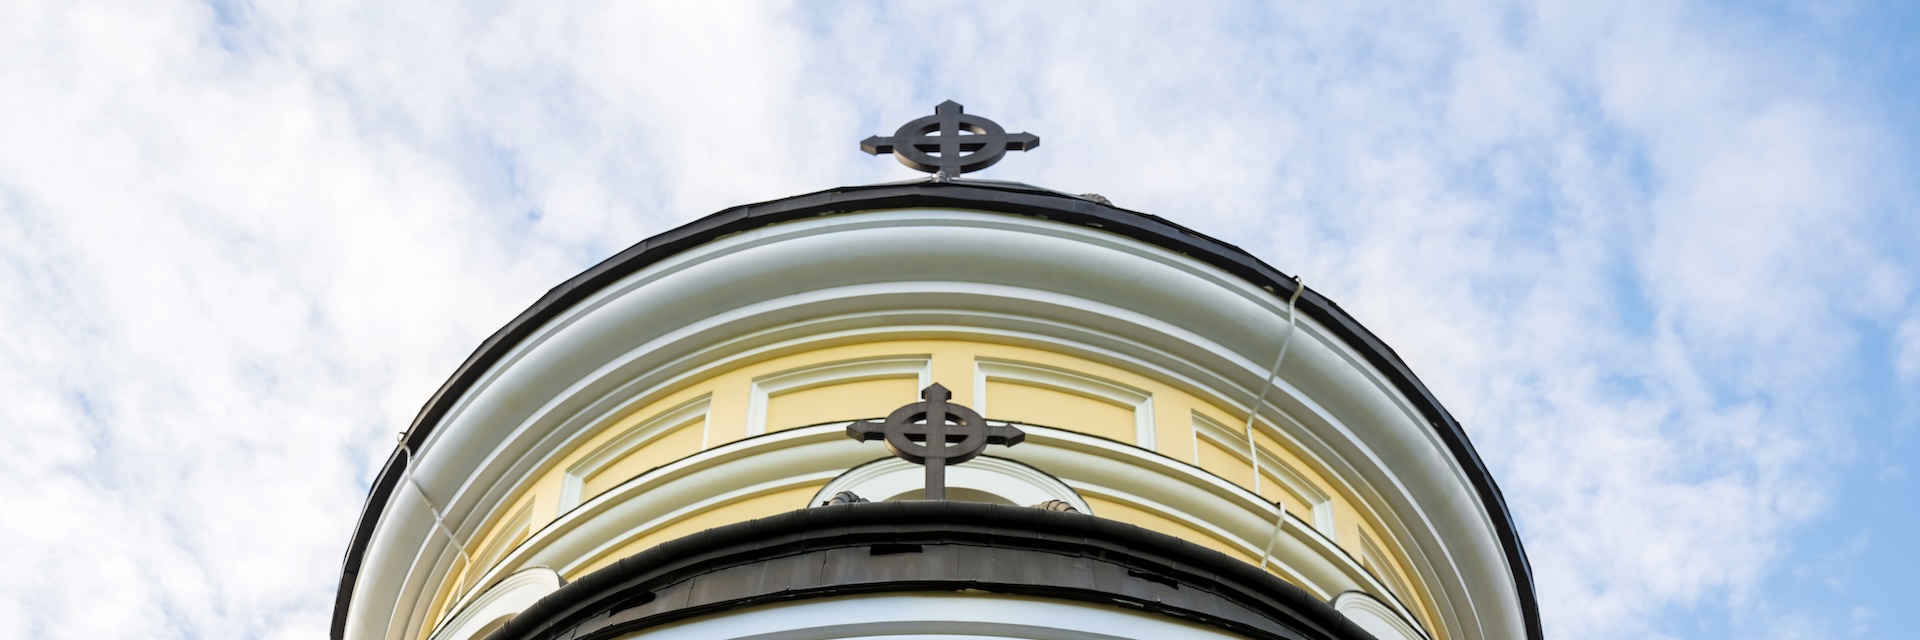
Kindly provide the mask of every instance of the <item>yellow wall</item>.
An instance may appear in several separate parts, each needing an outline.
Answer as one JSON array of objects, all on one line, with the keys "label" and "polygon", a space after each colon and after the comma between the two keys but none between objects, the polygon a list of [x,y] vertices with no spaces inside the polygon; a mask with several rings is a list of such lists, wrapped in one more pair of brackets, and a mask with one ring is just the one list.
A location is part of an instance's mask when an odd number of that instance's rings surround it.
[{"label": "yellow wall", "polygon": [[668,432],[655,438],[642,448],[624,457],[604,470],[586,477],[583,484],[582,499],[588,499],[643,473],[700,451],[704,430],[704,421],[692,420],[671,428]]},{"label": "yellow wall", "polygon": [[795,391],[769,397],[767,429],[771,431],[836,421],[848,421],[884,416],[896,408],[918,397],[920,389],[915,377],[901,377],[888,379],[864,380]]},{"label": "yellow wall", "polygon": [[[951,389],[955,403],[974,405],[977,361],[1024,363],[1072,372],[1149,394],[1157,452],[1195,465],[1240,486],[1252,489],[1252,469],[1243,457],[1195,436],[1192,417],[1199,414],[1221,425],[1244,425],[1245,416],[1207,402],[1169,383],[1098,362],[1024,346],[944,340],[916,340],[847,345],[773,358],[718,372],[640,401],[632,411],[605,425],[507,504],[532,504],[532,532],[560,516],[560,496],[566,470],[603,445],[645,425],[654,417],[710,396],[710,409],[701,419],[685,421],[583,482],[582,501],[657,467],[748,436],[754,381],[822,365],[878,359],[926,358],[932,379]],[[1136,445],[1135,408],[1114,401],[1008,379],[989,379],[985,417],[1073,430]],[[766,397],[765,428],[769,431],[841,420],[878,417],[919,398],[917,375],[905,374],[805,387]],[[570,579],[661,542],[712,527],[801,508],[819,487],[802,486],[733,502],[644,533],[603,557],[595,559]],[[1386,541],[1327,473],[1286,444],[1260,432],[1256,444],[1331,497],[1337,531],[1361,533]],[[1259,561],[1184,524],[1104,498],[1087,498],[1098,514],[1197,542],[1249,562]],[[1306,498],[1287,490],[1269,470],[1261,480],[1261,497],[1282,502],[1292,512],[1305,513]],[[471,554],[505,534],[500,529],[510,524],[504,514],[468,547]],[[1398,574],[1417,583],[1393,544],[1381,544]],[[1358,536],[1342,534],[1334,541],[1353,558],[1361,558]],[[437,620],[455,597],[454,583],[443,587],[432,617]],[[1429,621],[1431,603],[1424,593],[1414,593],[1409,604]]]},{"label": "yellow wall", "polygon": [[987,384],[987,396],[991,405],[992,419],[1050,426],[1089,434],[1121,442],[1134,443],[1136,438],[1134,408],[1102,400],[1028,384],[991,380]]}]

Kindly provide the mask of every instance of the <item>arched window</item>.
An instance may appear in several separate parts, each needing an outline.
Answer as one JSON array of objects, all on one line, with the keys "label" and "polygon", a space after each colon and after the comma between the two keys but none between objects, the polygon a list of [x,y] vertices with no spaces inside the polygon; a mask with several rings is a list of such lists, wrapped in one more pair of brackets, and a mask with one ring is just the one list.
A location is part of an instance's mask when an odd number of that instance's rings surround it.
[{"label": "arched window", "polygon": [[515,615],[526,609],[543,597],[559,589],[561,581],[557,573],[544,567],[534,567],[517,572],[505,578],[462,606],[458,612],[432,636],[433,640],[470,640],[484,637],[496,630]]},{"label": "arched window", "polygon": [[1350,591],[1338,595],[1332,603],[1335,609],[1380,640],[1428,640],[1424,632],[1382,601],[1362,592]]},{"label": "arched window", "polygon": [[[980,456],[963,464],[946,467],[947,499],[1021,506],[1039,506],[1051,501],[1059,501],[1084,514],[1093,513],[1085,500],[1072,489],[1054,477],[1027,465],[1003,458]],[[813,499],[809,506],[821,506],[842,492],[851,492],[864,500],[877,502],[920,499],[924,491],[924,468],[897,458],[886,458],[855,467],[828,483]]]}]

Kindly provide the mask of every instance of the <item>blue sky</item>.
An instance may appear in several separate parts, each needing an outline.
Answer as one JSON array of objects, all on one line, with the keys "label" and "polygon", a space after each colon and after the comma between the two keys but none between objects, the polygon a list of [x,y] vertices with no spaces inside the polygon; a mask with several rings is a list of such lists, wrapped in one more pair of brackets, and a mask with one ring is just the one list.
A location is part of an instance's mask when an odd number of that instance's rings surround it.
[{"label": "blue sky", "polygon": [[32,578],[0,584],[0,636],[314,637],[323,634],[346,538],[374,469],[420,405],[476,344],[550,287],[630,243],[731,205],[913,175],[855,147],[949,98],[1046,142],[980,175],[1108,197],[1238,244],[1338,301],[1399,351],[1467,427],[1521,521],[1552,638],[1890,638],[1920,625],[1920,555],[1907,540],[1920,521],[1920,192],[1920,9],[1911,3],[1490,2],[1346,3],[751,4],[468,2],[185,2],[124,0],[0,5],[0,425],[0,563]]}]

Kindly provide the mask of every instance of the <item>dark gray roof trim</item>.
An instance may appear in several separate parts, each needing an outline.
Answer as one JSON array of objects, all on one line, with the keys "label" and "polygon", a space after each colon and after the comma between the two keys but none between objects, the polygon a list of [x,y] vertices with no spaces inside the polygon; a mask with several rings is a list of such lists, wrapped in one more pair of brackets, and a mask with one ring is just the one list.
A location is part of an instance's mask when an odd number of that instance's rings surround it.
[{"label": "dark gray roof trim", "polygon": [[[917,182],[841,188],[727,209],[639,242],[558,286],[482,343],[426,404],[404,436],[408,447],[419,447],[461,395],[511,348],[553,317],[602,288],[667,257],[730,234],[791,220],[856,211],[925,207],[962,209],[1017,214],[1101,229],[1190,256],[1275,292],[1282,301],[1294,294],[1294,280],[1241,249],[1152,215],[1100,204],[1090,200],[1012,183],[959,180],[951,182]],[[1332,301],[1308,287],[1301,294],[1296,307],[1331,330],[1388,377],[1402,394],[1412,400],[1467,474],[1490,513],[1516,583],[1529,639],[1544,639],[1529,563],[1503,496],[1460,425],[1392,350]],[[331,631],[334,640],[344,637],[347,609],[367,544],[405,466],[404,452],[397,447],[374,482],[343,563]]]},{"label": "dark gray roof trim", "polygon": [[972,590],[1118,605],[1147,610],[1263,640],[1371,640],[1372,636],[1313,595],[1255,567],[1202,546],[1125,523],[1079,514],[1024,507],[953,501],[905,501],[847,504],[799,510],[712,529],[658,545],[589,574],[544,597],[487,638],[491,640],[591,640],[620,637],[655,626],[715,612],[772,603],[856,594]]}]

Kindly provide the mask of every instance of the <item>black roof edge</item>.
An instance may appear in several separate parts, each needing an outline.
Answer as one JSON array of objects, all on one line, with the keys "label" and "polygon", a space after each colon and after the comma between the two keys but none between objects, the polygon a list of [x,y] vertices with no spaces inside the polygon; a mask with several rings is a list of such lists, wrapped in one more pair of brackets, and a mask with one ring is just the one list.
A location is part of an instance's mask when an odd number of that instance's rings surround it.
[{"label": "black roof edge", "polygon": [[[1091,200],[1015,183],[960,180],[949,182],[927,181],[838,188],[726,209],[641,241],[557,286],[483,342],[426,403],[404,435],[405,447],[420,447],[444,415],[465,391],[519,342],[549,320],[607,285],[677,253],[731,234],[791,220],[845,212],[923,207],[951,208],[1023,215],[1105,230],[1197,259],[1273,292],[1283,300],[1294,294],[1295,280],[1241,249],[1151,214],[1100,204]],[[1528,639],[1543,640],[1544,636],[1529,563],[1504,497],[1464,430],[1398,355],[1333,301],[1305,286],[1296,307],[1328,328],[1385,374],[1401,393],[1411,399],[1465,471],[1492,519],[1517,587]],[[333,640],[343,640],[348,609],[367,543],[405,465],[398,446],[374,482],[345,556],[330,632]]]}]

